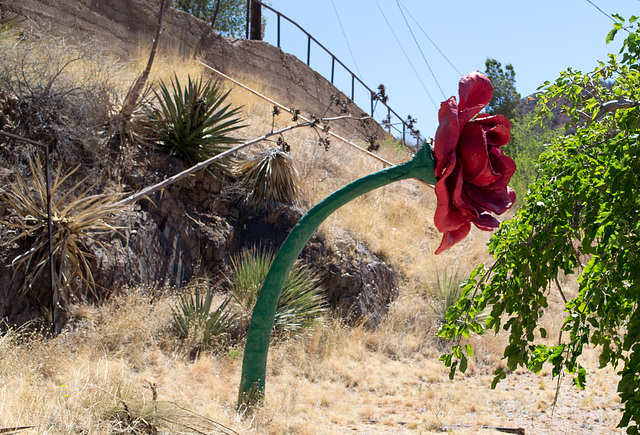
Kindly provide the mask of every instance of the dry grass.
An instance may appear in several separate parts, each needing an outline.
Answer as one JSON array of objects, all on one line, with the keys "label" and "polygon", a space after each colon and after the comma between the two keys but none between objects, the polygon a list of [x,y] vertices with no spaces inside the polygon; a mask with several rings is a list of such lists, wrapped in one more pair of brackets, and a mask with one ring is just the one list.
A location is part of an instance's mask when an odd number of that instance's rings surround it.
[{"label": "dry grass", "polygon": [[[438,257],[433,255],[440,238],[433,225],[435,200],[432,189],[410,180],[370,193],[332,215],[321,229],[328,239],[339,239],[345,232],[361,240],[405,274],[399,294],[383,324],[375,331],[345,325],[333,317],[303,336],[273,344],[269,357],[266,405],[253,415],[236,414],[235,408],[243,347],[190,357],[171,330],[171,308],[177,300],[167,292],[147,289],[124,289],[102,304],[76,306],[68,329],[53,339],[6,327],[0,337],[0,423],[2,427],[36,425],[29,433],[56,434],[82,433],[107,434],[136,420],[139,430],[145,422],[177,434],[187,423],[206,433],[306,434],[377,433],[424,433],[448,428],[454,433],[478,433],[481,425],[526,427],[528,433],[581,433],[590,428],[597,433],[613,433],[620,412],[611,370],[597,371],[597,353],[588,350],[584,360],[590,372],[588,391],[579,392],[564,383],[555,416],[550,415],[556,384],[547,371],[537,377],[519,372],[513,373],[492,392],[489,388],[491,373],[500,362],[504,337],[473,338],[476,350],[467,374],[449,382],[446,369],[436,360],[446,344],[433,338],[437,321],[425,296],[425,284],[446,267],[466,272],[481,262],[491,261],[486,252],[487,234],[476,230],[463,242]],[[316,133],[302,128],[286,135],[303,183],[307,207],[357,177],[382,167],[334,139],[329,152],[318,146]],[[230,97],[240,105],[251,127],[241,132],[248,137],[260,136],[271,129],[271,107],[246,91],[234,89]],[[194,64],[166,53],[159,56],[154,67],[159,77],[195,75]],[[548,331],[559,331],[562,313],[557,302],[544,320]],[[397,163],[410,157],[389,143],[380,150],[382,156]],[[126,67],[114,80],[129,85],[139,68]],[[563,282],[567,293],[576,285],[569,276]],[[287,126],[289,117],[279,116],[275,126]],[[269,146],[263,145],[247,152],[251,154]]]},{"label": "dry grass", "polygon": [[547,372],[538,377],[520,372],[513,373],[493,391],[489,390],[490,373],[498,363],[500,338],[475,339],[478,352],[468,374],[449,382],[445,368],[437,361],[440,349],[432,334],[433,317],[417,289],[406,288],[388,318],[377,331],[347,326],[334,318],[303,336],[273,345],[268,364],[267,404],[254,415],[237,415],[234,409],[241,364],[242,348],[215,353],[203,353],[193,361],[182,350],[170,328],[170,309],[176,298],[142,289],[127,290],[99,306],[77,306],[74,320],[69,329],[53,340],[10,329],[0,337],[0,415],[4,426],[37,425],[31,433],[66,434],[78,431],[94,434],[108,433],[122,423],[125,402],[132,416],[141,416],[161,429],[176,428],[176,424],[195,424],[212,429],[214,422],[241,433],[296,433],[321,434],[363,431],[370,433],[425,433],[449,426],[457,433],[476,433],[480,425],[523,426],[536,433],[579,433],[584,422],[612,434],[619,412],[610,370],[596,371],[597,355],[590,350],[584,359],[590,370],[590,388],[584,393],[576,392],[565,379],[555,417],[550,417],[556,384]]}]

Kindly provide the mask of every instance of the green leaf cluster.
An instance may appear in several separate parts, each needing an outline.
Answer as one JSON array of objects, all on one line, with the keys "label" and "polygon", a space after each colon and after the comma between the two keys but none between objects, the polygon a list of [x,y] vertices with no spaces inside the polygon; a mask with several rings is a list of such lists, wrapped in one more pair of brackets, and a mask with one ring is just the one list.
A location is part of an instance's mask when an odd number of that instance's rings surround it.
[{"label": "green leaf cluster", "polygon": [[552,141],[563,133],[560,128],[552,128],[553,114],[548,114],[544,118],[534,121],[535,113],[529,113],[512,121],[511,136],[511,142],[502,149],[516,162],[516,170],[509,184],[516,192],[517,204],[518,207],[527,193],[530,184],[538,178],[538,159]]},{"label": "green leaf cluster", "polygon": [[[442,327],[440,334],[449,339],[465,337],[471,332],[482,333],[483,326],[496,332],[503,330],[510,336],[504,352],[507,370],[525,367],[537,373],[546,364],[551,364],[553,374],[558,376],[563,369],[574,374],[574,382],[580,389],[586,385],[586,372],[579,359],[586,345],[600,347],[600,367],[610,366],[619,368],[619,393],[624,408],[620,427],[628,427],[628,433],[639,433],[640,415],[640,247],[640,111],[640,32],[632,24],[638,19],[634,16],[628,26],[615,26],[629,31],[620,55],[612,55],[591,72],[586,74],[570,69],[562,73],[555,83],[545,82],[540,97],[541,109],[537,117],[544,117],[557,105],[562,105],[569,118],[577,127],[575,134],[556,138],[538,160],[539,179],[530,186],[528,195],[513,219],[504,222],[489,243],[489,250],[496,262],[490,267],[481,266],[473,272],[465,287],[466,294],[448,314],[448,323]],[[556,345],[541,344],[537,338],[548,334],[539,324],[553,292],[558,292],[565,301],[566,316],[560,333],[561,339]],[[455,345],[451,352],[441,358],[454,374],[457,369],[463,370],[470,352]],[[558,275],[579,272],[577,295],[569,300],[560,287]],[[474,315],[488,307],[492,310],[485,326]],[[497,369],[493,386],[507,374],[503,369]]]},{"label": "green leaf cluster", "polygon": [[234,323],[234,315],[229,311],[228,306],[230,299],[226,300],[215,309],[212,308],[214,293],[213,289],[208,289],[203,293],[197,288],[194,293],[182,295],[176,307],[172,307],[173,327],[183,341],[196,341],[197,348],[206,347],[214,347],[223,343],[228,337],[228,331]]},{"label": "green leaf cluster", "polygon": [[[317,324],[322,315],[326,314],[327,308],[322,293],[321,280],[320,276],[307,267],[299,263],[295,263],[285,283],[278,301],[273,329],[276,333],[299,334]],[[257,247],[245,251],[232,259],[232,268],[235,276],[230,281],[230,292],[245,328],[248,328],[250,318],[264,282],[273,261],[274,255]]]},{"label": "green leaf cluster", "polygon": [[[189,76],[186,86],[181,85],[178,78],[174,76],[169,87],[163,82],[159,82],[159,90],[154,92],[159,105],[150,109],[149,135],[157,144],[193,164],[206,160],[229,149],[229,144],[240,143],[240,139],[232,137],[230,133],[243,127],[239,116],[240,108],[231,108],[230,104],[223,104],[231,91],[224,92],[218,82],[200,78],[193,80]],[[226,171],[226,160],[212,163],[221,170]]]}]

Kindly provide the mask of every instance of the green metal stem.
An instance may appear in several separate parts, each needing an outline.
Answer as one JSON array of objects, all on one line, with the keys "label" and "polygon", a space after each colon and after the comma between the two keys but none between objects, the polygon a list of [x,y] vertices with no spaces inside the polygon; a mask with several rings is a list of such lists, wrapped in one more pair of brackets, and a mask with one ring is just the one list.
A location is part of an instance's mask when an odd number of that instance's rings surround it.
[{"label": "green metal stem", "polygon": [[383,186],[405,179],[416,178],[435,185],[434,164],[429,147],[424,145],[412,160],[402,164],[387,168],[360,178],[333,193],[316,205],[304,215],[291,231],[278,252],[266,277],[255,306],[248,332],[244,355],[238,402],[238,406],[253,406],[264,398],[267,355],[277,306],[284,283],[295,261],[310,238],[325,219],[339,208],[359,196]]}]

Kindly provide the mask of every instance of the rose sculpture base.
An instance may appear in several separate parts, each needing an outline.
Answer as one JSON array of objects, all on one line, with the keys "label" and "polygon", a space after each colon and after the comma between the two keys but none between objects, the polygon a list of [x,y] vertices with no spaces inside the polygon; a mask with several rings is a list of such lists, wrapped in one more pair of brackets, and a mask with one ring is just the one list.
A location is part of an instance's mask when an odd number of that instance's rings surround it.
[{"label": "rose sculpture base", "polygon": [[430,147],[425,143],[412,160],[365,176],[338,190],[317,204],[303,216],[292,230],[276,255],[259,294],[253,313],[248,332],[243,361],[241,380],[238,402],[238,407],[250,407],[260,402],[264,397],[267,356],[277,306],[284,283],[295,261],[310,238],[325,219],[339,208],[354,199],[368,192],[400,180],[415,178],[430,184],[436,184],[434,172],[435,165]]}]

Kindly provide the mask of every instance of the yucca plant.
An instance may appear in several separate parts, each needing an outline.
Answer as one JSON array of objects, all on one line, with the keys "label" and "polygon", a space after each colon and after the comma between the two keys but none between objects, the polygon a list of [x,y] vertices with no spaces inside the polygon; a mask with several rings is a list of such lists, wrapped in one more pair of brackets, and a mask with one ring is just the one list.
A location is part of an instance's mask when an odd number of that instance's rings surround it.
[{"label": "yucca plant", "polygon": [[[198,79],[193,81],[189,75],[186,86],[182,85],[175,75],[169,87],[162,81],[158,84],[159,90],[154,92],[160,108],[151,108],[149,115],[149,129],[157,144],[188,161],[192,165],[205,160],[230,148],[229,145],[239,143],[239,139],[229,136],[230,133],[243,127],[239,116],[240,108],[231,108],[230,104],[223,105],[230,91],[224,92],[217,81]],[[228,160],[224,160],[213,164],[226,173]]]},{"label": "yucca plant", "polygon": [[[54,264],[54,278],[57,291],[56,305],[65,308],[70,301],[86,297],[87,292],[94,292],[95,285],[89,261],[92,256],[87,247],[89,240],[101,245],[95,236],[117,230],[113,223],[114,214],[123,210],[125,206],[116,204],[119,195],[90,194],[91,187],[81,191],[84,179],[63,193],[63,184],[78,168],[64,174],[59,167],[51,185],[52,237]],[[49,244],[46,179],[40,159],[29,159],[29,166],[32,176],[28,180],[17,172],[14,180],[0,190],[0,199],[16,212],[13,218],[1,223],[16,230],[17,234],[9,243],[22,240],[29,242],[30,248],[11,262],[13,266],[24,271],[23,293],[27,293],[42,275],[48,273],[49,259]]]},{"label": "yucca plant", "polygon": [[251,208],[255,208],[273,201],[289,204],[295,204],[301,192],[299,176],[290,153],[285,151],[281,148],[273,148],[258,154],[250,160],[240,163],[235,166],[238,183],[244,202]]},{"label": "yucca plant", "polygon": [[439,324],[445,323],[447,310],[452,306],[454,306],[460,298],[462,290],[461,285],[463,279],[460,273],[456,270],[448,274],[445,268],[443,273],[437,272],[435,282],[431,285],[426,284],[426,292],[429,299],[429,303]]},{"label": "yucca plant", "polygon": [[183,294],[176,307],[172,307],[173,327],[183,341],[191,341],[194,346],[199,349],[203,347],[214,347],[222,343],[229,336],[228,332],[234,321],[234,317],[227,307],[231,299],[226,300],[213,311],[212,306],[214,293],[210,288],[203,293],[197,288],[193,294]]},{"label": "yucca plant", "polygon": [[[454,271],[449,274],[446,269],[441,273],[436,273],[436,281],[432,286],[426,285],[426,292],[432,309],[439,325],[446,323],[446,314],[450,307],[455,306],[460,299],[462,294],[463,284],[465,280],[462,274],[458,271]],[[481,321],[486,319],[490,310],[486,310],[475,314],[475,318]]]},{"label": "yucca plant", "polygon": [[[323,298],[320,277],[306,266],[296,263],[288,277],[279,300],[275,318],[274,328],[277,332],[295,334],[302,332],[318,322],[327,309]],[[230,280],[230,290],[235,306],[240,312],[240,319],[243,327],[247,328],[262,285],[273,260],[273,255],[258,248],[244,251],[232,259],[233,279]]]}]

